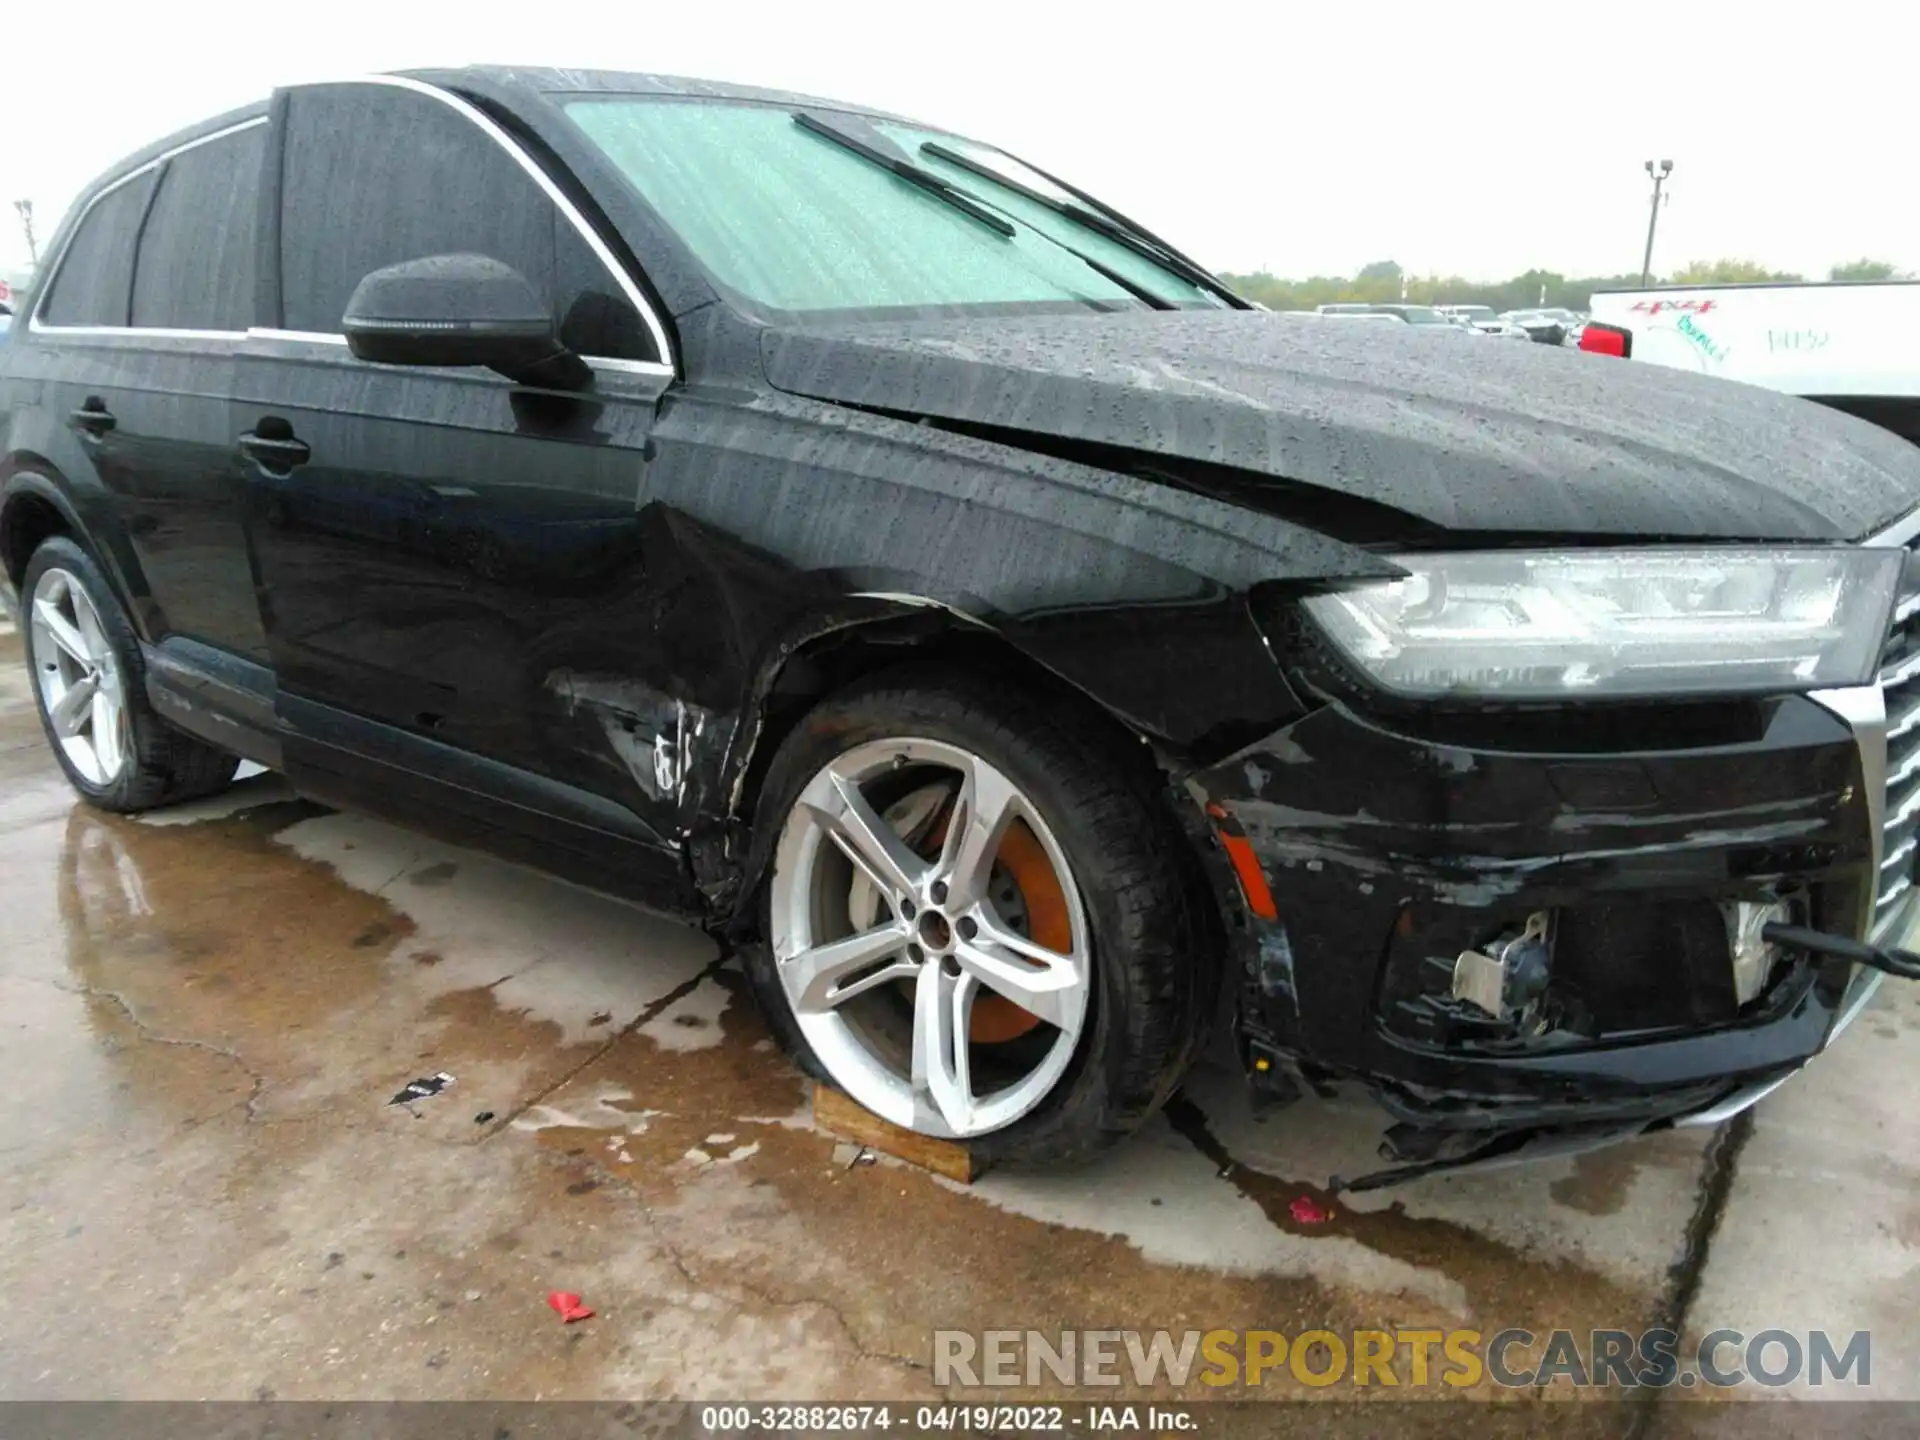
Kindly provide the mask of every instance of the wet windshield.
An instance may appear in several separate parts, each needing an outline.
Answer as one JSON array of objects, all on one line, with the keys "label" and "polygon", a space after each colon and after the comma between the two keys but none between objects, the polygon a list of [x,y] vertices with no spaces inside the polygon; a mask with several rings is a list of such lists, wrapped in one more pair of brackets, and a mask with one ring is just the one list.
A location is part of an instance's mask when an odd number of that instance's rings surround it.
[{"label": "wet windshield", "polygon": [[[1105,308],[1137,308],[1146,303],[1195,307],[1226,303],[1190,279],[1048,205],[1074,198],[1012,158],[975,143],[913,126],[823,110],[800,115],[777,104],[663,96],[594,97],[568,102],[567,113],[682,239],[721,286],[759,306],[786,311],[872,311],[1017,304],[1080,304]],[[865,155],[821,131],[823,125],[853,137],[872,152]],[[1000,229],[980,222],[969,202],[1011,222]],[[975,163],[957,164],[922,149],[929,142]],[[998,183],[980,169],[992,169],[1014,183]]]}]

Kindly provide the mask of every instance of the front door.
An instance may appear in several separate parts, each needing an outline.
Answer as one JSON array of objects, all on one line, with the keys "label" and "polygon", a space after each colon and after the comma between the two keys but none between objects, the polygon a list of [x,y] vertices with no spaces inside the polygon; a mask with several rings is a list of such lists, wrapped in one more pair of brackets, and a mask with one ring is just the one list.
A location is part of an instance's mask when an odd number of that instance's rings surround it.
[{"label": "front door", "polygon": [[[535,834],[542,861],[608,883],[684,883],[672,840],[676,798],[660,786],[653,753],[672,698],[642,695],[627,677],[651,671],[630,618],[646,611],[638,516],[648,432],[672,374],[657,360],[620,284],[513,155],[458,105],[414,87],[357,83],[289,91],[275,105],[284,145],[279,267],[281,324],[250,338],[239,361],[231,423],[250,473],[250,514],[291,769],[313,791],[395,809],[427,803],[499,839]],[[512,265],[552,299],[564,340],[589,358],[594,383],[579,394],[534,390],[481,370],[377,366],[355,360],[338,334],[348,297],[365,273],[406,259],[478,252]]]}]

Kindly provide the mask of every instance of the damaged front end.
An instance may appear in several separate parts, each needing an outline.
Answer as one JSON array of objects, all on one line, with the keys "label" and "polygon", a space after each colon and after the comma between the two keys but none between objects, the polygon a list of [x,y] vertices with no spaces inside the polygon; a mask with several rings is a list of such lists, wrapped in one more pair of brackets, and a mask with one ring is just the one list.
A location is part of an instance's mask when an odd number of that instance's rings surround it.
[{"label": "damaged front end", "polygon": [[[1754,1103],[1837,1037],[1869,999],[1883,972],[1914,974],[1898,945],[1909,921],[1920,804],[1920,583],[1902,577],[1877,682],[1804,693],[1555,704],[1399,704],[1350,684],[1321,685],[1314,713],[1191,779],[1238,873],[1242,1048],[1256,1085],[1284,1090],[1302,1076],[1361,1080],[1393,1118],[1382,1152],[1393,1168],[1346,1184],[1361,1189],[1441,1168],[1585,1148],[1664,1126],[1716,1124]],[[1274,606],[1263,620],[1281,654],[1300,658],[1314,639]],[[1253,904],[1249,859],[1264,903]]]}]

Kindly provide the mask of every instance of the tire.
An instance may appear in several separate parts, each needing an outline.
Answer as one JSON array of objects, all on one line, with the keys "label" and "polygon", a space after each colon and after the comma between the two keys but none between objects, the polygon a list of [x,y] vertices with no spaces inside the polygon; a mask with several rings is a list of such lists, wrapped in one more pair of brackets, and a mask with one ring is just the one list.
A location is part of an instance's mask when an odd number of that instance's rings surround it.
[{"label": "tire", "polygon": [[[48,742],[68,781],[85,801],[105,811],[132,813],[215,793],[232,781],[239,759],[172,728],[155,713],[146,696],[144,664],[133,626],[91,555],[65,536],[46,540],[33,554],[22,579],[22,625],[37,708]],[[50,710],[50,684],[83,670],[93,680],[93,691],[117,697],[118,723],[103,728],[110,738],[96,745],[86,736],[63,737]],[[92,614],[80,637],[92,658],[91,666],[54,640],[54,630],[36,613],[37,598],[52,599],[63,616]],[[87,711],[97,720],[104,712],[89,706]],[[111,750],[112,766],[99,757]]]},{"label": "tire", "polygon": [[[1170,814],[1154,773],[1102,719],[975,677],[908,669],[888,673],[824,700],[786,737],[769,766],[756,817],[756,850],[769,856],[757,900],[760,940],[743,952],[751,984],[777,1038],[803,1068],[898,1124],[966,1142],[977,1164],[1053,1165],[1088,1158],[1135,1131],[1171,1096],[1197,1053],[1217,1005],[1224,949],[1195,855]],[[991,797],[990,771],[1009,783],[1021,809],[986,861],[954,868],[954,887],[976,893],[1001,885],[980,909],[961,914],[967,897],[922,889],[920,907],[894,905],[844,919],[850,940],[836,941],[816,923],[825,896],[829,922],[839,920],[838,883],[822,867],[844,863],[855,895],[885,882],[852,859],[843,841],[857,829],[850,810],[831,825],[819,818],[846,793],[830,784],[832,772],[865,775],[854,786],[876,814],[904,815],[945,781],[920,782],[955,756],[971,757],[974,790],[958,769],[952,794]],[[1084,1000],[1047,999],[1048,1024],[1010,1002],[962,964],[963,948],[1004,934],[1015,901],[1030,909],[1022,936],[1032,945],[1046,928],[1062,974],[1083,969],[1066,955],[1084,940]],[[973,1103],[974,1087],[945,1109],[921,1081],[922,1009],[940,946],[952,947],[939,963],[977,996],[970,1012],[956,1002],[948,1054],[966,1053],[964,1076],[1036,1066],[1030,1077]],[[809,968],[829,943],[855,943],[891,924],[912,934],[907,951],[823,990]],[[1006,884],[1006,857],[1035,839],[1050,859],[1070,914],[1065,922],[1033,901],[1046,886],[1024,862],[1017,896]],[[912,1061],[904,1067],[892,1018],[853,1018],[856,1004],[899,1007],[911,987]],[[940,873],[956,817],[988,813],[947,796],[943,834],[919,841],[931,874]],[[1010,1039],[996,1025],[1009,1014],[1017,1018]],[[882,813],[892,786],[906,794]],[[902,1081],[914,1097],[910,1113],[898,1090]],[[982,1032],[981,1007],[996,1007]]]}]

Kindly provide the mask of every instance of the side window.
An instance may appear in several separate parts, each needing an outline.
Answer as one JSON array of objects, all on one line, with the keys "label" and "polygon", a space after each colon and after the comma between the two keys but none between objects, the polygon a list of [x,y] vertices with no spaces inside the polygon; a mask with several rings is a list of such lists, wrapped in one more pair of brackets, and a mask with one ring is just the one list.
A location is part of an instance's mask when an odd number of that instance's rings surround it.
[{"label": "side window", "polygon": [[132,323],[137,327],[241,331],[253,321],[255,236],[261,169],[267,126],[260,124],[184,150],[167,161],[139,245],[132,292]]},{"label": "side window", "polygon": [[502,147],[466,117],[432,97],[392,87],[349,84],[298,89],[290,93],[285,127],[280,238],[284,328],[336,334],[352,291],[367,272],[434,254],[480,253],[514,266],[550,304],[563,340],[579,353],[606,358],[657,359],[640,318],[617,284],[558,207]]},{"label": "side window", "polygon": [[39,316],[46,324],[76,326],[124,326],[128,323],[134,250],[152,184],[152,172],[146,172],[102,194],[85,212],[62,257]]}]

